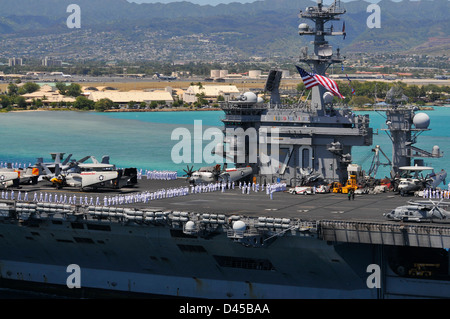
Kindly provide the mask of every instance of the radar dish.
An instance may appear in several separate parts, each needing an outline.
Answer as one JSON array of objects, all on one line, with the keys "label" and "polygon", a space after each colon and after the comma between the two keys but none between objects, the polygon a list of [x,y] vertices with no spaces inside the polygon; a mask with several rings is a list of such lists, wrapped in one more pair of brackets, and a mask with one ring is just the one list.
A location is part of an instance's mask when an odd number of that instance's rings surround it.
[{"label": "radar dish", "polygon": [[323,45],[325,46],[320,46],[318,50],[318,56],[325,57],[333,56],[332,55],[332,47],[327,45]]}]

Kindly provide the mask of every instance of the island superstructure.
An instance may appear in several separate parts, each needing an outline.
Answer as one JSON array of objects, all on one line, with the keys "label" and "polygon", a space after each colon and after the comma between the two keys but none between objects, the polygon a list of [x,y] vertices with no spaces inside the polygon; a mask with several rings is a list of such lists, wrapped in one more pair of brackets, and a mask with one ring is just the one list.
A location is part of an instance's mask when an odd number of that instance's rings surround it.
[{"label": "island superstructure", "polygon": [[[282,72],[274,69],[269,73],[264,92],[270,93],[270,102],[266,104],[250,92],[246,93],[238,100],[228,102],[223,108],[226,115],[224,121],[224,131],[251,132],[254,128],[258,134],[258,156],[256,161],[251,159],[251,143],[240,136],[227,135],[226,143],[221,151],[225,153],[226,158],[232,158],[237,167],[244,166],[251,166],[261,182],[285,181],[289,185],[300,185],[304,180],[319,179],[328,182],[338,181],[345,182],[348,176],[347,167],[352,161],[351,151],[353,146],[372,146],[373,134],[368,115],[357,115],[346,107],[338,108],[334,106],[332,94],[321,85],[312,86],[310,101],[301,100],[295,105],[283,104],[278,91]],[[299,35],[314,35],[314,53],[308,56],[306,48],[302,50],[299,62],[309,65],[313,73],[324,76],[327,69],[331,64],[343,62],[339,52],[334,54],[331,47],[325,39],[325,36],[343,35],[343,32],[335,32],[325,26],[326,22],[337,19],[346,11],[340,7],[340,2],[336,1],[326,9],[320,0],[317,7],[308,7],[300,16],[315,22],[315,28],[310,28],[305,22],[299,25]],[[245,161],[239,161],[242,152],[246,152]],[[265,132],[262,139],[261,132]]]}]

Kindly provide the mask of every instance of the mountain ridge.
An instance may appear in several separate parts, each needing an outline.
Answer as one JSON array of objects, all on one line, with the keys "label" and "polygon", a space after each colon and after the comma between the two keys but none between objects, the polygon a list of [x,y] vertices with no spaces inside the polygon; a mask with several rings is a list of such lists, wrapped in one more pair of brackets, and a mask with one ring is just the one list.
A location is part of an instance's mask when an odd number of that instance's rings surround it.
[{"label": "mountain ridge", "polygon": [[[76,0],[81,9],[82,29],[90,29],[94,33],[109,31],[124,34],[132,34],[134,29],[141,28],[163,32],[166,37],[183,36],[194,34],[237,33],[219,39],[220,43],[241,51],[248,55],[261,54],[265,55],[276,54],[291,55],[298,51],[301,45],[307,45],[311,39],[307,37],[299,37],[295,28],[301,22],[308,22],[311,26],[311,21],[301,21],[297,16],[298,12],[316,3],[308,0],[264,0],[247,3],[220,4],[215,6],[194,4],[186,1],[167,3],[131,3],[125,0]],[[329,39],[331,44],[350,52],[362,50],[369,52],[410,52],[415,48],[420,48],[420,52],[438,54],[450,50],[450,23],[447,16],[450,11],[449,0],[413,1],[404,0],[400,2],[381,0],[378,4],[381,9],[381,29],[369,29],[366,24],[369,14],[366,9],[370,2],[359,0],[342,3],[347,12],[343,17],[342,21],[332,22],[335,29],[341,29],[345,20],[347,36],[346,40],[335,37]],[[74,0],[42,0],[38,2],[27,0],[3,0],[3,9],[0,13],[0,38],[35,36],[39,34],[58,34],[69,32],[66,22],[68,16],[67,7]],[[436,36],[445,41],[429,41]]]}]

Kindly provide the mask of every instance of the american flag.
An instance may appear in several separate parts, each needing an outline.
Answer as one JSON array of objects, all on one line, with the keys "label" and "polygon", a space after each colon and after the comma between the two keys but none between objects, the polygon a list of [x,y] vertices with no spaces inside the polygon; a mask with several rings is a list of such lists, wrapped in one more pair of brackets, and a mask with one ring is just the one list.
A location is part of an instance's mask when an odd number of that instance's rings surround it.
[{"label": "american flag", "polygon": [[351,89],[352,94],[355,95],[356,93],[352,86],[351,85],[351,81],[347,74],[346,75],[346,76],[349,82],[349,85]]},{"label": "american flag", "polygon": [[342,99],[346,98],[340,93],[337,83],[333,80],[328,78],[327,77],[316,74],[311,74],[307,72],[301,68],[297,66],[296,67],[297,69],[300,74],[307,90],[319,84],[335,95]]},{"label": "american flag", "polygon": [[297,66],[296,67],[298,71],[301,76],[302,80],[303,81],[306,88],[307,89],[309,89],[319,84],[319,82],[310,74],[301,68]]}]

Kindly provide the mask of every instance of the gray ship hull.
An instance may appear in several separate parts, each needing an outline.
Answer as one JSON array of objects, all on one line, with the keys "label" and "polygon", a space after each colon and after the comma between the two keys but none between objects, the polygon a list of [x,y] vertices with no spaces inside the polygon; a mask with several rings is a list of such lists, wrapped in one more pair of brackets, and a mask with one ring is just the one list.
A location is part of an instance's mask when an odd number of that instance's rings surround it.
[{"label": "gray ship hull", "polygon": [[[168,228],[155,226],[146,227],[113,225],[111,231],[93,230],[70,230],[70,223],[54,224],[50,222],[32,228],[15,225],[0,225],[0,231],[2,235],[0,244],[1,278],[65,286],[68,276],[67,265],[78,264],[81,270],[81,287],[147,294],[201,298],[356,298],[371,298],[375,292],[367,288],[360,269],[354,269],[335,251],[334,246],[313,238],[278,238],[268,247],[246,247],[227,238],[223,233],[211,239],[174,237]],[[364,253],[365,258],[361,258],[361,254],[355,254],[361,262],[366,258],[370,262],[370,253]]]},{"label": "gray ship hull", "polygon": [[[450,283],[446,281],[403,278],[394,273],[383,259],[384,254],[379,245],[331,243],[318,239],[314,235],[278,237],[265,247],[249,247],[229,239],[225,233],[215,233],[205,238],[190,236],[165,226],[104,223],[78,223],[56,220],[48,220],[26,225],[6,222],[0,224],[0,278],[33,285],[53,285],[69,293],[67,281],[71,273],[66,267],[76,263],[80,268],[81,288],[107,291],[111,293],[133,293],[171,297],[234,299],[353,298],[379,298],[450,297]],[[369,274],[366,267],[371,264],[382,264],[383,273],[382,288],[370,288],[366,285]]]}]

